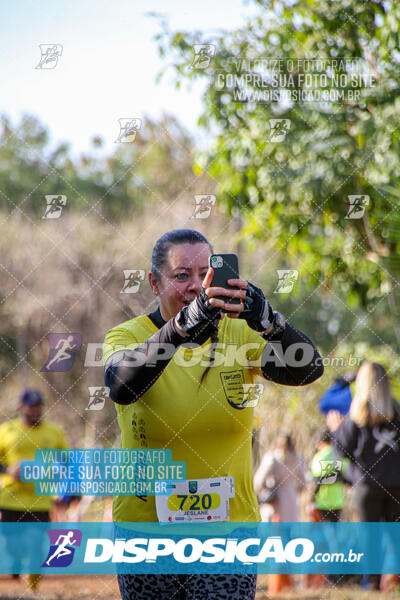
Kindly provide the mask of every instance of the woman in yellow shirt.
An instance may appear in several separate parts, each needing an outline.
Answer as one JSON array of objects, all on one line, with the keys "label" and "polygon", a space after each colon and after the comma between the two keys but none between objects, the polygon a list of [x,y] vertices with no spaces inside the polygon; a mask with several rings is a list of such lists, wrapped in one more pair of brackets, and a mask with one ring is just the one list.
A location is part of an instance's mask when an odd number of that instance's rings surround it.
[{"label": "woman in yellow shirt", "polygon": [[[199,494],[209,494],[212,485],[217,485],[223,509],[215,510],[207,504],[195,515],[184,506],[171,506],[166,496],[117,496],[114,500],[113,517],[116,522],[142,521],[179,522],[193,520],[243,522],[261,520],[252,480],[251,439],[254,402],[249,402],[245,393],[254,383],[256,376],[287,385],[305,385],[320,377],[323,371],[319,353],[309,338],[289,324],[280,313],[274,312],[261,290],[243,279],[227,280],[235,289],[211,287],[213,271],[208,265],[208,259],[213,250],[207,239],[197,231],[185,229],[167,232],[154,245],[149,281],[152,291],[161,300],[157,310],[122,323],[108,332],[104,344],[105,381],[116,407],[123,448],[169,448],[174,461],[185,461],[187,482],[180,483],[190,495],[190,485],[197,487]],[[118,579],[123,600],[182,598],[208,598],[253,600],[256,587],[256,575],[148,575],[120,574]],[[269,342],[276,342],[284,354],[278,358]],[[300,358],[292,350],[300,345],[304,348]],[[240,304],[226,303],[232,297],[242,299]],[[227,296],[225,301],[215,296]]]}]

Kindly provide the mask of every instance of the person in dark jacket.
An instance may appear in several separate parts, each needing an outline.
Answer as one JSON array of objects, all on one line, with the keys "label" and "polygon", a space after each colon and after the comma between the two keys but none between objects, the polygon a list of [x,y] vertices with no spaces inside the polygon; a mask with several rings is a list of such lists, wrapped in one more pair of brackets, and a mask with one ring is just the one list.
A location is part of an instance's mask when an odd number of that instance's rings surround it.
[{"label": "person in dark jacket", "polygon": [[[330,411],[327,416],[327,424],[332,433],[332,441],[335,445],[339,455],[351,459],[345,477],[353,486],[353,493],[360,522],[372,522],[383,521],[392,522],[400,520],[400,420],[397,402],[392,398],[388,376],[383,366],[372,362],[363,362],[356,379],[356,388],[349,415],[345,418],[337,411]],[[377,588],[379,584],[379,576],[371,576],[371,586]]]}]

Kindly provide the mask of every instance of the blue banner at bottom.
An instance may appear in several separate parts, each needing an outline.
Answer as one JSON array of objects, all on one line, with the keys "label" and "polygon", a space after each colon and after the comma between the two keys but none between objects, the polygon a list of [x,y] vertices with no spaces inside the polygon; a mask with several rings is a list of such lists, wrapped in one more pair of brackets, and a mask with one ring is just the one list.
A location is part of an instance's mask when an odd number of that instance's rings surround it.
[{"label": "blue banner at bottom", "polygon": [[175,525],[152,523],[4,523],[0,524],[0,574],[25,573],[80,574],[153,573],[189,574],[200,573],[261,573],[309,573],[338,574],[400,573],[400,523],[222,523]]}]

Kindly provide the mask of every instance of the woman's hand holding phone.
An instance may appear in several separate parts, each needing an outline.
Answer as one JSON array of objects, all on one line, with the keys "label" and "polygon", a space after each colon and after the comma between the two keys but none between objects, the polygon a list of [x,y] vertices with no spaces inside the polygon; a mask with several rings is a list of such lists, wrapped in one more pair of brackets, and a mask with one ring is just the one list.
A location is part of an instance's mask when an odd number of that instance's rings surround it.
[{"label": "woman's hand holding phone", "polygon": [[[231,318],[239,318],[240,313],[244,311],[243,301],[246,296],[246,292],[248,285],[247,281],[239,279],[229,279],[227,283],[240,289],[232,289],[221,287],[211,287],[214,271],[212,267],[209,268],[202,284],[205,289],[205,293],[210,299],[210,304],[221,309],[226,312],[227,316]],[[228,298],[239,298],[242,302],[235,305],[215,296],[224,296]]]},{"label": "woman's hand holding phone", "polygon": [[248,281],[247,295],[244,304],[244,310],[240,317],[246,320],[249,327],[260,333],[267,333],[272,330],[274,321],[274,313],[262,290]]},{"label": "woman's hand holding phone", "polygon": [[[203,286],[212,306],[220,308],[226,312],[230,318],[238,318],[245,319],[250,327],[256,331],[264,333],[269,331],[273,328],[274,314],[272,309],[262,290],[245,280],[239,279],[228,279],[226,284],[238,287],[239,289],[232,289],[221,287],[210,287],[213,279],[213,268],[210,267],[203,282]],[[240,304],[232,304],[214,296],[225,296],[229,298],[240,298]]]},{"label": "woman's hand holding phone", "polygon": [[217,286],[211,287],[213,276],[213,268],[210,266],[202,283],[202,288],[199,295],[187,306],[183,307],[175,317],[175,322],[176,328],[179,334],[185,337],[197,335],[200,331],[208,336],[208,330],[211,323],[219,320],[222,316],[220,309],[225,310],[229,317],[234,318],[238,318],[243,309],[243,304],[231,304],[214,296],[225,296],[228,298],[239,298],[241,302],[246,295],[247,282],[239,279],[233,279],[228,281],[229,284],[244,288],[243,290],[235,289],[229,289]]},{"label": "woman's hand holding phone", "polygon": [[208,335],[207,331],[210,325],[221,318],[219,307],[212,303],[205,290],[204,283],[211,283],[212,275],[207,274],[203,281],[203,284],[199,294],[196,297],[189,305],[183,307],[178,313],[175,318],[175,325],[179,334],[186,336],[198,335],[199,331]]}]

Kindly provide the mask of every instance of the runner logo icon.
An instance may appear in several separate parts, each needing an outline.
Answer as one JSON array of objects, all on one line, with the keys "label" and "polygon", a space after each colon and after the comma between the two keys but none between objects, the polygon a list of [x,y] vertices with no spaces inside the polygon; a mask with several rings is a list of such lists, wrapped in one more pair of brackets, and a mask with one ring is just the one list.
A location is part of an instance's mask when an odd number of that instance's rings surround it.
[{"label": "runner logo icon", "polygon": [[284,141],[286,136],[290,129],[291,121],[290,119],[269,119],[270,133],[268,139],[269,142],[280,142]]},{"label": "runner logo icon", "polygon": [[63,207],[65,207],[67,202],[67,197],[64,195],[45,195],[46,204],[45,211],[41,219],[56,219],[60,218],[62,211]]},{"label": "runner logo icon", "polygon": [[139,118],[120,118],[118,120],[120,127],[120,131],[115,143],[131,143],[135,141],[137,133],[141,129],[142,120]]},{"label": "runner logo icon", "polygon": [[63,47],[61,44],[39,44],[41,55],[39,63],[36,67],[36,69],[54,69],[57,65],[59,57],[62,55]]},{"label": "runner logo icon", "polygon": [[290,293],[293,289],[294,285],[298,278],[298,270],[277,270],[279,280],[276,288],[273,293]]},{"label": "runner logo icon", "polygon": [[204,69],[208,67],[212,58],[216,55],[216,46],[213,44],[193,44],[194,58],[191,67],[193,68]]},{"label": "runner logo icon", "polygon": [[106,386],[88,386],[89,394],[89,400],[87,408],[84,410],[99,410],[103,409],[106,400],[109,396],[110,388]]},{"label": "runner logo icon", "polygon": [[82,532],[77,529],[56,529],[47,531],[50,541],[50,546],[48,554],[42,566],[43,567],[66,567],[71,564],[75,553],[75,548],[80,546],[82,538]]},{"label": "runner logo icon", "polygon": [[366,207],[368,207],[370,198],[369,195],[348,195],[348,201],[349,208],[347,213],[344,219],[358,219],[363,218]]},{"label": "runner logo icon", "polygon": [[121,293],[135,293],[139,291],[140,286],[141,282],[145,279],[145,270],[123,270],[125,279],[124,285],[120,292]]},{"label": "runner logo icon", "polygon": [[57,372],[64,372],[71,369],[75,358],[74,352],[80,350],[82,342],[82,338],[80,334],[76,333],[51,333],[46,336],[49,342],[50,347],[48,359],[41,371],[48,372],[48,371]]},{"label": "runner logo icon", "polygon": [[201,195],[194,195],[195,201],[195,209],[193,214],[190,218],[204,219],[209,217],[211,212],[212,207],[215,205],[216,200],[216,196],[211,194]]}]

